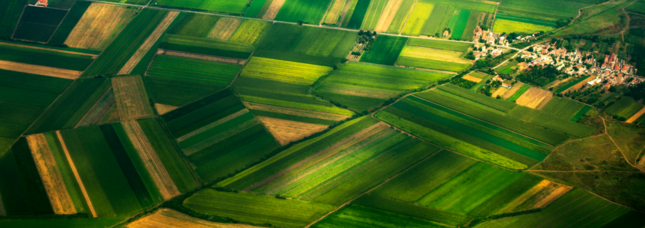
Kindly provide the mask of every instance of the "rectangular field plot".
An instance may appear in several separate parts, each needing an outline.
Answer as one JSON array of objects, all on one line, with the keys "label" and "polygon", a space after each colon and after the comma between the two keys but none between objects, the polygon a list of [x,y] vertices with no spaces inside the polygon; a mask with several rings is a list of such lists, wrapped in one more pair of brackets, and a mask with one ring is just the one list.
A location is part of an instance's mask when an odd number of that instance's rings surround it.
[{"label": "rectangular field plot", "polygon": [[286,0],[280,9],[275,19],[276,20],[292,22],[298,22],[299,19],[306,23],[313,24],[318,24],[322,20],[325,13],[332,0]]},{"label": "rectangular field plot", "polygon": [[78,19],[66,37],[64,44],[70,47],[84,49],[96,50],[100,51],[106,48],[109,44],[126,26],[135,16],[135,9],[115,5],[99,3],[94,3],[89,6],[80,19]]},{"label": "rectangular field plot", "polygon": [[242,65],[223,63],[201,60],[160,55],[155,57],[144,78],[146,87],[153,101],[156,103],[174,106],[183,106],[204,97],[214,93],[227,87],[232,81],[241,69]]},{"label": "rectangular field plot", "polygon": [[520,33],[531,34],[542,31],[547,32],[555,29],[554,27],[537,24],[529,23],[521,21],[505,19],[501,19],[504,17],[498,17],[495,21],[493,32],[498,33]]},{"label": "rectangular field plot", "polygon": [[155,4],[163,7],[185,9],[194,9],[202,11],[217,12],[236,14],[242,13],[246,6],[248,2],[247,0],[188,0],[184,1],[162,0],[155,0]]},{"label": "rectangular field plot", "polygon": [[258,160],[280,146],[266,130],[261,123],[242,103],[230,90],[224,90],[183,107],[170,112],[162,116],[168,128],[177,141],[179,146],[200,177],[205,180],[210,182],[234,172]]},{"label": "rectangular field plot", "polygon": [[420,227],[435,228],[450,227],[421,219],[377,209],[352,204],[342,208],[319,222],[313,225],[314,228],[325,227],[352,227],[359,228],[382,227]]},{"label": "rectangular field plot", "polygon": [[420,0],[420,2],[426,2],[435,4],[448,5],[456,8],[460,8],[464,9],[481,11],[484,12],[492,13],[494,12],[496,7],[495,4],[492,4],[488,2],[484,2],[471,0],[455,0],[457,1],[449,0]]},{"label": "rectangular field plot", "polygon": [[467,158],[448,151],[442,151],[355,201],[357,204],[412,216],[455,226],[461,226],[474,217],[485,217],[493,215],[543,208],[569,191],[571,187],[557,184],[529,174],[509,171]]},{"label": "rectangular field plot", "polygon": [[26,6],[21,16],[21,18],[12,37],[16,39],[34,41],[47,43],[59,25],[63,20],[68,11],[59,9],[39,7]]},{"label": "rectangular field plot", "polygon": [[52,50],[53,49],[36,48],[22,45],[0,42],[0,60],[36,65],[70,70],[79,71],[85,70],[92,62],[95,55],[91,54],[81,54]]},{"label": "rectangular field plot", "polygon": [[283,200],[273,197],[256,195],[244,193],[221,192],[210,189],[205,189],[195,194],[187,199],[183,202],[184,206],[199,213],[231,218],[249,223],[260,224],[269,224],[273,226],[286,227],[303,227],[321,217],[336,207],[326,204],[300,201],[296,200]]},{"label": "rectangular field plot", "polygon": [[[537,141],[552,145],[557,145],[569,139],[565,134],[553,131],[540,126],[533,125],[509,116],[504,113],[491,108],[480,103],[447,93],[434,90],[416,94],[416,96],[445,107],[451,110],[476,118],[484,123],[488,123],[500,129],[504,129],[524,135]],[[499,100],[481,95],[482,99],[485,98],[492,102]],[[473,94],[478,94],[471,91],[468,91]]]},{"label": "rectangular field plot", "polygon": [[316,138],[300,143],[253,167],[217,185],[234,189],[242,189],[259,194],[274,195],[276,194],[295,199],[339,205],[350,200],[423,159],[436,152],[438,148],[393,130],[386,125],[371,118],[363,117],[344,124]]},{"label": "rectangular field plot", "polygon": [[161,208],[153,213],[129,223],[124,226],[129,228],[146,227],[205,227],[228,228],[261,228],[254,226],[237,224],[213,222],[193,217],[172,209],[165,208]]},{"label": "rectangular field plot", "polygon": [[351,48],[354,46],[357,36],[356,32],[338,30],[286,24],[274,24],[265,37],[254,54],[254,56],[312,64],[330,66],[334,66],[349,54]]},{"label": "rectangular field plot", "polygon": [[555,97],[549,101],[541,110],[552,114],[562,119],[570,120],[580,112],[586,105],[566,98]]},{"label": "rectangular field plot", "polygon": [[402,30],[402,34],[416,36],[421,34],[423,28],[428,21],[434,9],[435,5],[431,3],[421,2],[417,2],[412,11],[405,25]]},{"label": "rectangular field plot", "polygon": [[360,60],[361,62],[365,62],[378,64],[389,65],[394,65],[396,61],[403,49],[408,39],[409,38],[403,37],[397,37],[393,36],[381,35],[376,40],[370,51],[363,54]]},{"label": "rectangular field plot", "polygon": [[336,122],[350,117],[354,112],[334,106],[329,102],[314,96],[308,92],[310,85],[333,70],[329,67],[257,57],[253,57],[242,72],[233,85],[234,90],[239,94],[242,100],[255,106],[250,108],[260,119],[279,142],[283,145],[303,138],[314,133],[325,129]]},{"label": "rectangular field plot", "polygon": [[389,99],[403,92],[418,89],[451,76],[452,75],[446,74],[421,71],[367,64],[358,64],[356,63],[347,65],[334,72],[321,83],[316,86],[315,93],[320,96],[346,106],[351,109],[357,112],[361,112],[366,111],[379,105]]},{"label": "rectangular field plot", "polygon": [[125,76],[121,77],[116,77],[112,79],[112,87],[114,94],[117,108],[121,121],[136,119],[141,119],[154,116],[154,114],[146,91],[141,76]]},{"label": "rectangular field plot", "polygon": [[507,114],[510,116],[532,124],[540,126],[573,136],[574,137],[581,138],[589,136],[596,130],[589,126],[572,122],[571,121],[558,118],[549,113],[521,106],[517,106]]},{"label": "rectangular field plot", "polygon": [[345,13],[344,18],[341,22],[342,22],[342,27],[347,28],[353,29],[357,29],[361,28],[369,6],[370,6],[371,0],[352,0],[353,4],[348,7]]},{"label": "rectangular field plot", "polygon": [[643,105],[635,101],[634,100],[634,99],[630,97],[624,96],[619,100],[612,105],[608,107],[605,111],[607,114],[614,116],[622,117],[623,118],[628,119],[638,112],[643,108]]},{"label": "rectangular field plot", "polygon": [[[469,60],[461,58],[463,52],[424,47],[420,46],[413,46],[408,43],[403,49],[396,63],[398,65],[445,71],[458,72],[462,71],[471,66],[473,62]],[[430,43],[426,46],[440,46]],[[424,44],[421,42],[414,42],[422,45]],[[447,41],[442,43],[448,43]]]},{"label": "rectangular field plot", "polygon": [[[532,214],[506,218],[485,222],[475,227],[481,228],[504,227],[527,227],[531,228],[542,227],[552,227],[556,228],[573,227],[588,227],[592,228],[602,227],[614,220],[619,221],[624,225],[628,224],[637,220],[635,214],[630,213],[630,210],[612,203],[585,191],[580,189],[575,189],[557,200],[540,212]],[[635,227],[643,225],[642,221],[631,224]]]},{"label": "rectangular field plot", "polygon": [[508,1],[503,1],[499,7],[498,14],[508,15],[527,18],[532,18],[540,20],[550,21],[554,22],[562,18],[571,18],[577,16],[579,9],[592,4],[576,1],[562,1],[548,0],[544,1],[540,0],[510,0]]}]

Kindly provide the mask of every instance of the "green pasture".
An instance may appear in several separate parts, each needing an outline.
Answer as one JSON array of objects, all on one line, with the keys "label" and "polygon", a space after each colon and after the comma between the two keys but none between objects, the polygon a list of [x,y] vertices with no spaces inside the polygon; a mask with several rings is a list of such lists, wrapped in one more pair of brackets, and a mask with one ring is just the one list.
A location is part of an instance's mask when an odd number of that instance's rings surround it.
[{"label": "green pasture", "polygon": [[384,35],[380,35],[376,40],[373,46],[369,51],[364,53],[360,60],[361,62],[365,62],[379,64],[388,65],[392,65],[396,62],[408,39],[409,38],[403,37],[390,36]]}]

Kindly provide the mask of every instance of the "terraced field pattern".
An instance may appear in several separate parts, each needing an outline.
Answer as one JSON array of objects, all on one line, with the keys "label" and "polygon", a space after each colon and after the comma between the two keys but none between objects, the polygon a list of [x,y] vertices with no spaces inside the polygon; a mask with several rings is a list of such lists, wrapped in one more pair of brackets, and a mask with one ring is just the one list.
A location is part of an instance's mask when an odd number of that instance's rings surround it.
[{"label": "terraced field pattern", "polygon": [[[519,62],[505,56],[494,61],[508,63],[492,71],[471,55],[480,48],[473,41],[475,28],[489,27],[496,32],[530,33],[554,29],[558,20],[577,16],[578,9],[600,3],[595,0],[540,1],[532,0],[163,0],[52,0],[46,1],[0,0],[0,227],[216,227],[220,228],[301,227],[331,228],[378,227],[496,228],[543,227],[643,227],[644,129],[630,124],[642,122],[643,105],[630,97],[615,99],[604,109],[561,96],[588,78],[577,79],[553,91],[530,84],[514,83],[512,88],[491,88],[493,76],[514,74]],[[636,3],[628,12],[639,12]],[[457,81],[469,83],[468,90]]]}]

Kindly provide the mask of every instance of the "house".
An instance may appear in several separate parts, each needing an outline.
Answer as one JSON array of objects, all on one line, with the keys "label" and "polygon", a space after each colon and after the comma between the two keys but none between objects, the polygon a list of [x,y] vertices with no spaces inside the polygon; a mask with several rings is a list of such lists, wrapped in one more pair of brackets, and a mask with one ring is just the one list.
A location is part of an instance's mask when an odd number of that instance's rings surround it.
[{"label": "house", "polygon": [[601,78],[597,78],[593,80],[588,82],[588,84],[592,86],[598,83],[601,83],[602,81],[602,79]]},{"label": "house", "polygon": [[502,86],[508,89],[511,89],[512,87],[512,81],[508,80],[506,80],[502,82]]},{"label": "house", "polygon": [[37,1],[34,5],[34,6],[41,7],[47,7],[48,3],[47,0],[37,0]]},{"label": "house", "polygon": [[449,30],[445,30],[443,33],[443,37],[448,37],[450,34]]}]

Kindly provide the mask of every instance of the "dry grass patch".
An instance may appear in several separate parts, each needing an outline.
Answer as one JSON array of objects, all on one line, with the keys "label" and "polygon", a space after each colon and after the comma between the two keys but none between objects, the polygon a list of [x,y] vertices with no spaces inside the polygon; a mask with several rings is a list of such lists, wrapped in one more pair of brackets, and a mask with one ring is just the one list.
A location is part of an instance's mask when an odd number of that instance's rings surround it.
[{"label": "dry grass patch", "polygon": [[37,134],[33,135],[30,135],[26,137],[29,147],[37,168],[53,209],[54,213],[59,214],[76,214],[77,211],[61,175],[60,171],[47,141],[43,134]]},{"label": "dry grass patch", "polygon": [[6,61],[0,60],[0,69],[25,73],[42,75],[47,76],[60,78],[71,79],[77,79],[83,72],[79,71],[65,69],[50,67],[35,65],[22,63]]},{"label": "dry grass patch", "polygon": [[398,10],[403,2],[403,0],[389,0],[381,16],[378,21],[375,29],[373,29],[377,32],[385,32],[390,26],[398,11]]},{"label": "dry grass patch", "polygon": [[132,143],[143,163],[165,201],[168,200],[180,194],[181,194],[169,174],[162,162],[156,153],[153,147],[139,124],[135,119],[121,123],[128,137]]},{"label": "dry grass patch", "polygon": [[464,76],[461,78],[463,79],[477,83],[481,82],[483,80],[480,78],[475,77],[468,75]]},{"label": "dry grass patch", "polygon": [[151,106],[142,80],[140,76],[126,76],[122,77],[117,77],[112,79],[112,85],[116,101],[117,107],[121,120],[142,119],[140,118],[152,117],[154,113]]},{"label": "dry grass patch", "polygon": [[315,133],[322,131],[329,127],[326,125],[312,124],[286,120],[272,118],[266,117],[257,117],[264,125],[267,129],[282,146],[286,145],[291,142],[299,140],[304,138]]},{"label": "dry grass patch", "polygon": [[152,33],[133,55],[124,66],[118,73],[120,75],[130,74],[133,69],[138,65],[141,60],[148,52],[161,36],[167,29],[172,23],[179,14],[179,12],[175,11],[169,11],[163,21],[160,23]]},{"label": "dry grass patch", "polygon": [[132,228],[259,228],[256,226],[246,225],[242,224],[220,223],[212,222],[195,218],[171,209],[161,208],[154,213],[146,216],[126,225],[125,227]]},{"label": "dry grass patch", "polygon": [[313,111],[298,109],[276,106],[256,103],[248,102],[243,102],[246,107],[252,110],[256,110],[272,112],[305,117],[328,120],[339,121],[352,117],[350,116]]},{"label": "dry grass patch", "polygon": [[492,95],[491,97],[496,98],[499,96],[503,96],[508,90],[509,92],[509,89],[505,87],[499,87]]},{"label": "dry grass patch", "polygon": [[80,188],[88,207],[94,218],[98,217],[92,203],[90,198],[80,176],[76,167],[72,159],[63,137],[62,136],[60,132],[61,131],[56,131],[57,137],[60,143],[67,160],[78,184]]},{"label": "dry grass patch", "polygon": [[125,27],[135,16],[135,8],[129,9],[125,7],[111,4],[93,3],[87,10],[72,31],[64,43],[69,46],[75,48],[95,50],[104,50],[109,44]]},{"label": "dry grass patch", "polygon": [[506,100],[508,99],[516,93],[524,84],[524,83],[518,81],[517,83],[512,86],[512,88],[505,93],[502,98]]},{"label": "dry grass patch", "polygon": [[268,20],[272,20],[275,19],[275,18],[286,0],[273,0],[270,5],[269,8],[263,16],[262,19]]},{"label": "dry grass patch", "polygon": [[332,4],[328,11],[326,17],[325,15],[324,23],[329,24],[335,24],[339,23],[340,18],[343,11],[343,9],[346,3],[350,2],[352,0],[333,0]]},{"label": "dry grass patch", "polygon": [[401,53],[401,56],[411,57],[423,59],[427,59],[443,61],[450,62],[470,64],[473,62],[466,59],[461,58],[462,52],[458,52],[431,48],[412,46],[406,46]]},{"label": "dry grass patch", "polygon": [[535,109],[538,105],[539,105],[548,97],[552,97],[553,95],[551,92],[537,88],[533,87],[531,87],[531,88],[519,97],[516,101],[517,104],[520,105]]},{"label": "dry grass patch", "polygon": [[630,123],[630,124],[632,123],[639,118],[644,114],[645,114],[645,108],[642,109],[627,120],[626,123]]},{"label": "dry grass patch", "polygon": [[178,57],[194,59],[201,60],[217,62],[226,63],[232,64],[243,65],[247,62],[247,59],[242,59],[223,57],[200,54],[197,54],[185,52],[159,49],[160,50],[156,53],[159,55],[164,55]]},{"label": "dry grass patch", "polygon": [[176,109],[180,107],[168,105],[156,103],[154,105],[156,110],[159,115],[163,115]]},{"label": "dry grass patch", "polygon": [[235,32],[242,22],[242,20],[236,18],[222,17],[217,21],[215,25],[210,32],[207,37],[213,39],[217,39],[225,41],[228,41]]}]

